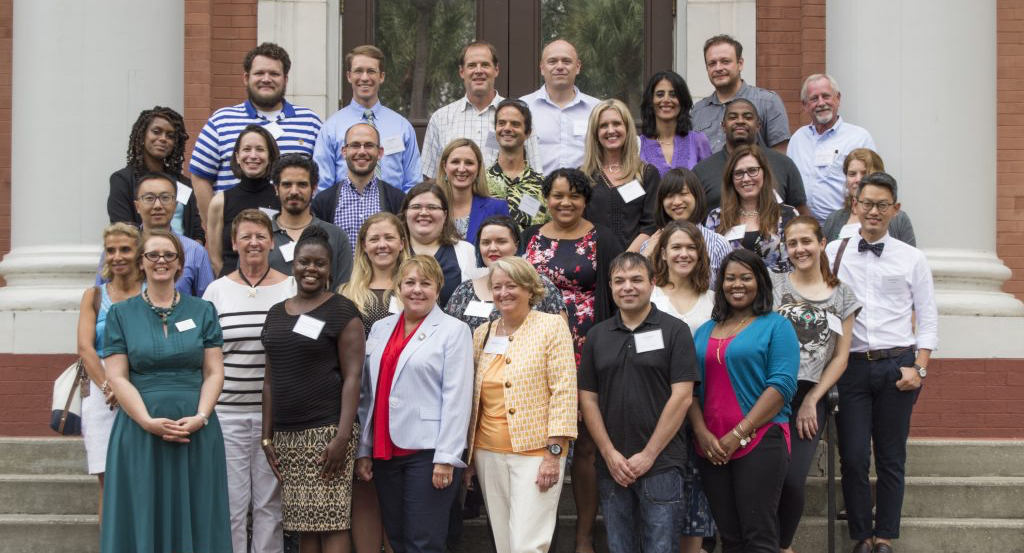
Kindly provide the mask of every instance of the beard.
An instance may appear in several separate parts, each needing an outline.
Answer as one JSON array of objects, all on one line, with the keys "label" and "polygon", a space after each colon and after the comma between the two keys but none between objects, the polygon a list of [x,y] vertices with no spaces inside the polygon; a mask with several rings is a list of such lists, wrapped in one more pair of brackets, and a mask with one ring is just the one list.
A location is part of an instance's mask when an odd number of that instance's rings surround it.
[{"label": "beard", "polygon": [[365,177],[369,176],[373,174],[376,166],[376,164],[367,167],[367,169],[363,170],[356,169],[352,163],[347,163],[347,166],[349,173],[358,177]]},{"label": "beard", "polygon": [[283,99],[286,92],[286,86],[283,85],[279,93],[269,97],[258,95],[258,90],[254,90],[252,86],[248,87],[248,100],[256,107],[265,110],[273,110]]},{"label": "beard", "polygon": [[827,110],[817,111],[814,114],[814,119],[816,123],[820,125],[824,125],[829,123],[833,120],[834,116],[834,111],[830,109]]}]

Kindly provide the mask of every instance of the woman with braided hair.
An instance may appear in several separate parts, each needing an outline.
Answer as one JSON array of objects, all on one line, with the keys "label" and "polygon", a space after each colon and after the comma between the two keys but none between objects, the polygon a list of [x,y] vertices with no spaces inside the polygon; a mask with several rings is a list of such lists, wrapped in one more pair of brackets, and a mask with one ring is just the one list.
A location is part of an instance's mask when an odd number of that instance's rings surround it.
[{"label": "woman with braided hair", "polygon": [[127,222],[140,226],[142,221],[135,207],[137,180],[141,175],[151,172],[161,172],[167,174],[178,182],[178,200],[172,221],[172,229],[179,234],[205,244],[205,236],[196,201],[191,189],[191,181],[181,171],[186,143],[188,139],[182,116],[171,108],[158,106],[142,111],[132,127],[128,145],[126,166],[111,175],[107,207],[110,222]]}]

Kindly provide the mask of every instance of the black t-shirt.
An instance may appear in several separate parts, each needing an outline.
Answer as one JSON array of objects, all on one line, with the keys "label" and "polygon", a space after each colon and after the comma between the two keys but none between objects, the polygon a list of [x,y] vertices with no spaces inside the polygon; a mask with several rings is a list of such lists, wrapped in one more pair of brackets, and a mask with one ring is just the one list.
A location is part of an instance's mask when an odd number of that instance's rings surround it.
[{"label": "black t-shirt", "polygon": [[294,330],[300,316],[288,315],[282,302],[274,305],[267,314],[261,337],[266,354],[271,380],[271,399],[274,430],[295,431],[337,424],[341,409],[340,395],[343,381],[337,347],[338,336],[353,318],[359,318],[358,309],[350,299],[335,294],[319,306],[304,314],[324,324],[315,340]]},{"label": "black t-shirt", "polygon": [[[224,191],[222,242],[222,255],[223,265],[220,276],[225,276],[238,268],[238,254],[233,250],[232,243],[231,229],[234,218],[245,209],[268,209],[275,213],[279,212],[281,208],[280,201],[271,183],[266,179],[255,179],[243,178],[236,186]],[[272,214],[267,214],[273,218]]]},{"label": "black t-shirt", "polygon": [[[603,421],[610,439],[616,450],[627,458],[643,450],[653,434],[665,406],[671,395],[671,384],[699,380],[693,339],[689,327],[681,320],[660,311],[651,303],[651,310],[644,322],[632,331],[623,325],[620,313],[592,327],[584,344],[578,378],[579,389],[596,393]],[[672,468],[683,468],[687,456],[685,435],[681,429],[658,456],[648,474],[654,474]],[[653,333],[659,333],[663,347],[638,353],[637,337],[649,346]],[[598,454],[596,466],[603,476],[609,474],[605,461]]]},{"label": "black t-shirt", "polygon": [[[796,165],[789,157],[770,148],[761,148],[768,159],[777,192],[782,199],[782,203],[796,207],[807,204],[806,195],[801,175]],[[701,181],[706,196],[708,213],[721,205],[721,192],[723,181],[723,174],[727,160],[727,155],[724,148],[709,157],[702,160],[692,169]]]}]

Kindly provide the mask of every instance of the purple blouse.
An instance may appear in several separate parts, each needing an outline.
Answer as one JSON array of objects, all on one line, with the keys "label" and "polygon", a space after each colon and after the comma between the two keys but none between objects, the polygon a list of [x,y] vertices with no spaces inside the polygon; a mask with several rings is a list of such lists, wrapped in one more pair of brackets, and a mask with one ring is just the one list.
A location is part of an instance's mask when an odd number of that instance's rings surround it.
[{"label": "purple blouse", "polygon": [[640,154],[641,159],[657,168],[659,175],[663,177],[668,170],[679,167],[691,169],[700,161],[712,154],[709,139],[701,132],[691,131],[684,137],[674,135],[673,153],[671,165],[666,161],[660,145],[656,139],[640,136],[641,145]]}]

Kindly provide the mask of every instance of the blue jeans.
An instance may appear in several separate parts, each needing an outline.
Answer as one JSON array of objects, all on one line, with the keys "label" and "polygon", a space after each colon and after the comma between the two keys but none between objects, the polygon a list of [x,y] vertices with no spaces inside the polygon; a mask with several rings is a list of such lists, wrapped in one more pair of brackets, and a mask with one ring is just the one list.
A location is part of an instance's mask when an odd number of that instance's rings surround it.
[{"label": "blue jeans", "polygon": [[681,518],[684,507],[682,473],[676,469],[670,469],[651,475],[645,476],[627,488],[621,487],[609,476],[600,475],[598,483],[601,506],[606,526],[608,546],[611,553],[673,553],[678,551],[681,532],[678,522]]}]

